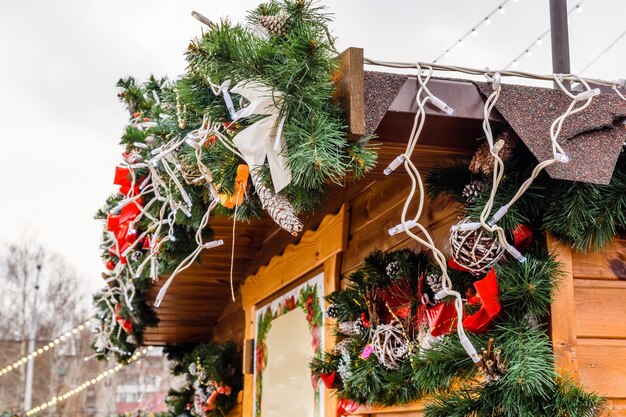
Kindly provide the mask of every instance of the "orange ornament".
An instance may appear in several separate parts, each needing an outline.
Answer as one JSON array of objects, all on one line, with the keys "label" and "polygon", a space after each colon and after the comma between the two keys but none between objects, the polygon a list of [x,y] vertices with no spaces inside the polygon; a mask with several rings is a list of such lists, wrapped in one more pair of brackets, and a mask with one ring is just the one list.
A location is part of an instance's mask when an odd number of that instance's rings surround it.
[{"label": "orange ornament", "polygon": [[220,195],[220,203],[225,207],[229,208],[233,208],[242,204],[245,193],[246,188],[249,174],[249,168],[247,164],[240,164],[237,169],[235,181],[235,189],[233,195]]}]

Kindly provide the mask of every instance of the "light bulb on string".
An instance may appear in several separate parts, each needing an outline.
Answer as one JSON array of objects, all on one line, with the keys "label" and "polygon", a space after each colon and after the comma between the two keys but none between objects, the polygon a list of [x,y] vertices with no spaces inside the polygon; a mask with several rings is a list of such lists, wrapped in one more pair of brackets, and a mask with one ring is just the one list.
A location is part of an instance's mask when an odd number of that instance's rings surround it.
[{"label": "light bulb on string", "polygon": [[490,18],[488,17],[486,18],[485,19],[485,25],[491,25],[492,22]]},{"label": "light bulb on string", "polygon": [[512,64],[513,67],[517,67],[519,64],[517,60],[514,60]]},{"label": "light bulb on string", "polygon": [[451,55],[451,53],[448,49],[445,53],[446,58],[447,57],[450,57]]},{"label": "light bulb on string", "polygon": [[500,14],[504,14],[506,13],[506,9],[502,6],[500,6],[498,10]]},{"label": "light bulb on string", "polygon": [[532,57],[532,51],[530,50],[526,50],[525,53],[527,57]]},{"label": "light bulb on string", "polygon": [[541,46],[543,44],[543,40],[540,38],[538,38],[535,43],[536,43],[537,46]]},{"label": "light bulb on string", "polygon": [[581,4],[579,4],[576,6],[576,10],[578,13],[582,13],[583,11],[583,6],[582,8]]},{"label": "light bulb on string", "polygon": [[474,37],[478,36],[478,32],[474,27],[472,30],[472,34]]}]

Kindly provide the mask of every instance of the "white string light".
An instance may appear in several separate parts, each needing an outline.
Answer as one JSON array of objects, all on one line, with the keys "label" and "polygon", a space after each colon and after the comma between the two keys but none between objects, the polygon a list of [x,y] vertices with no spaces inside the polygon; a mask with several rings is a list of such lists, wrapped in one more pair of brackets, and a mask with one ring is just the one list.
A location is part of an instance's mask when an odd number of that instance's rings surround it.
[{"label": "white string light", "polygon": [[[494,73],[497,71],[487,71],[483,69],[451,65],[418,62],[417,64],[423,67],[431,67],[435,71],[454,72],[472,75],[477,75],[484,76],[486,72]],[[609,80],[589,78],[568,74],[560,74],[562,80],[578,82],[583,79],[586,82],[608,87],[624,88],[624,80]],[[524,71],[510,70],[499,70],[500,76],[516,77],[544,81],[554,82],[554,74],[538,74]],[[365,58],[364,63],[368,65],[380,66],[399,69],[415,69],[416,63],[397,62],[376,60],[369,58]]]},{"label": "white string light", "polygon": [[[513,67],[517,67],[521,58],[525,56],[529,58],[532,56],[532,49],[537,46],[542,46],[545,37],[551,32],[550,27],[543,32],[528,46],[519,54],[503,68],[506,69]],[[576,5],[571,8],[567,11],[568,16],[575,12],[582,13],[583,10],[582,5],[586,0],[580,0]]]},{"label": "white string light", "polygon": [[[563,123],[567,117],[583,110],[589,106],[593,97],[600,93],[599,89],[591,89],[585,79],[576,75],[553,74],[549,76],[512,71],[495,72],[462,67],[418,63],[413,64],[394,62],[383,62],[365,58],[366,64],[406,69],[417,68],[417,79],[419,86],[416,96],[417,112],[405,152],[394,159],[384,172],[387,176],[402,164],[411,180],[411,187],[401,214],[401,223],[387,231],[389,235],[404,233],[419,243],[432,251],[434,260],[440,267],[442,274],[442,290],[436,294],[434,298],[441,299],[450,296],[455,297],[455,308],[458,316],[457,331],[461,345],[476,364],[481,360],[474,346],[466,335],[462,324],[463,314],[463,301],[460,293],[452,290],[452,284],[447,272],[447,264],[443,253],[435,246],[432,238],[424,226],[418,222],[424,207],[424,187],[419,171],[410,159],[424,124],[426,115],[425,105],[429,101],[442,111],[449,115],[453,113],[452,109],[428,90],[427,84],[435,70],[462,72],[469,74],[486,76],[492,83],[494,91],[485,102],[483,127],[494,157],[494,171],[493,186],[490,199],[482,213],[479,223],[472,223],[473,230],[481,227],[496,233],[501,244],[514,258],[521,262],[526,262],[524,256],[506,241],[504,230],[496,223],[506,212],[524,193],[543,169],[557,162],[567,163],[569,159],[557,141]],[[502,143],[493,144],[493,137],[489,122],[489,115],[494,107],[501,90],[500,80],[503,75],[553,81],[573,100],[567,110],[553,122],[550,130],[553,158],[539,163],[511,200],[494,214],[491,220],[487,221],[493,206],[494,197],[503,174],[504,165],[498,154]],[[586,90],[574,96],[562,85],[565,80],[579,82]],[[407,219],[407,211],[417,193],[419,198],[416,215],[411,219]],[[592,80],[597,84],[608,85],[616,89],[624,84],[622,80],[615,82]],[[424,238],[422,239],[410,230],[417,227]],[[426,68],[427,74],[424,78],[422,68]]]},{"label": "white string light", "polygon": [[626,36],[626,30],[624,30],[613,42],[593,59],[584,67],[580,70],[581,75],[583,73],[589,68],[593,65],[603,56],[607,53],[618,43]]},{"label": "white string light", "polygon": [[118,364],[114,367],[102,372],[93,378],[87,380],[73,389],[61,395],[52,397],[49,401],[43,403],[25,412],[26,416],[34,415],[41,411],[53,406],[58,403],[62,402],[78,394],[90,386],[95,384],[101,381],[105,378],[114,374],[122,369],[127,365],[137,360],[142,356],[152,349],[152,347],[147,347],[139,351],[138,351],[132,355],[130,359],[126,364],[126,365]]},{"label": "white string light", "polygon": [[58,345],[67,339],[77,334],[89,326],[92,320],[90,319],[57,337],[45,345],[33,351],[11,364],[0,370],[0,376],[2,376],[16,370],[30,361],[35,359],[38,356],[48,351],[53,349]]},{"label": "white string light", "polygon": [[511,1],[517,2],[519,0],[506,0],[502,2],[488,14],[484,17],[454,43],[449,47],[445,51],[435,58],[433,62],[435,63],[444,57],[451,57],[451,51],[458,46],[458,47],[462,47],[464,44],[466,39],[471,36],[475,37],[478,36],[478,30],[481,26],[486,25],[491,25],[492,21],[492,17],[497,14],[505,14],[506,10],[505,5]]}]

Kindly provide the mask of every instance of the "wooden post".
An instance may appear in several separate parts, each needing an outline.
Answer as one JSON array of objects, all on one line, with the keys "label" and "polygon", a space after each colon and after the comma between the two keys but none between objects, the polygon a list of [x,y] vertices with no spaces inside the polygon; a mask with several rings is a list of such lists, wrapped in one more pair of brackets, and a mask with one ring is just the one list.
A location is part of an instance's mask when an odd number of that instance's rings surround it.
[{"label": "wooden post", "polygon": [[[242,405],[242,417],[253,417],[254,413],[254,383],[255,385],[254,377],[254,373],[245,373],[244,378],[243,396]],[[245,308],[245,340],[254,339],[255,335],[255,316],[256,310],[254,305]]]},{"label": "wooden post", "polygon": [[337,57],[339,64],[338,74],[335,75],[335,81],[336,89],[334,95],[336,99],[340,102],[345,114],[348,127],[349,139],[353,140],[358,138],[365,134],[364,86],[364,61],[362,48],[348,48]]},{"label": "wooden post", "polygon": [[571,376],[574,381],[579,381],[578,351],[578,341],[576,333],[576,308],[574,296],[574,281],[571,248],[567,245],[563,244],[553,237],[547,236],[549,251],[554,253],[562,269],[563,275],[555,294],[551,309],[551,330],[556,369],[561,373],[565,372]]},{"label": "wooden post", "polygon": [[570,67],[569,39],[568,32],[568,19],[567,0],[550,0],[551,43],[552,55],[552,65],[553,73],[569,74],[571,72]]}]

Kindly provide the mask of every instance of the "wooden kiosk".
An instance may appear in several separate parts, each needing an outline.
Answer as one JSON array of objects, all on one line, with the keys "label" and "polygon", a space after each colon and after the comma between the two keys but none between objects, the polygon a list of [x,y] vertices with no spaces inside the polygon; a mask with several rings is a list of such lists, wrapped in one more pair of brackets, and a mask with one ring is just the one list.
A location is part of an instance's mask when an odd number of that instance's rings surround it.
[{"label": "wooden kiosk", "polygon": [[[176,279],[157,313],[161,321],[158,327],[146,330],[145,340],[148,345],[190,342],[231,340],[244,346],[245,383],[241,404],[231,415],[255,416],[255,376],[254,372],[255,334],[259,311],[265,306],[315,277],[322,280],[323,296],[341,287],[342,278],[356,269],[368,253],[375,249],[420,248],[404,235],[388,236],[386,230],[397,224],[410,180],[399,171],[386,178],[382,169],[404,149],[416,110],[414,100],[417,84],[411,76],[363,71],[363,50],[352,48],[342,54],[343,74],[338,84],[353,134],[373,133],[378,136],[379,158],[378,167],[361,182],[331,187],[323,208],[302,219],[306,227],[299,237],[293,237],[282,231],[269,218],[237,226],[235,246],[235,278],[240,287],[236,302],[230,301],[229,277],[232,223],[229,219],[216,219],[211,225],[216,235],[225,240],[225,245],[202,255],[201,262]],[[558,366],[568,371],[587,388],[607,397],[609,415],[626,416],[626,259],[626,237],[615,240],[606,251],[589,254],[578,253],[550,238],[548,244],[557,253],[566,273],[552,308],[551,333]],[[426,125],[416,149],[414,163],[423,171],[449,160],[470,155],[477,146],[476,139],[482,136],[482,112],[485,98],[477,84],[469,81],[434,79],[429,84],[432,91],[456,109],[452,117],[429,108]],[[456,204],[449,200],[441,198],[428,201],[420,222],[430,230],[439,247],[446,249],[450,226],[458,220]],[[372,416],[421,416],[423,408],[420,403],[392,409],[359,409],[354,414]],[[323,396],[323,416],[335,416],[336,403],[326,390]],[[334,344],[327,320],[324,326],[324,345],[326,349]],[[505,121],[505,116],[496,113],[491,121],[496,123]],[[533,95],[533,87],[518,87],[524,94]],[[152,287],[152,299],[165,280]]]}]

